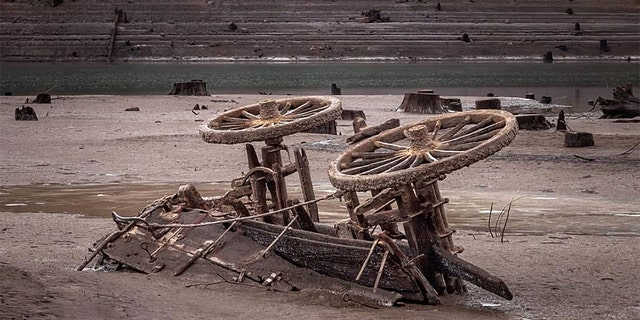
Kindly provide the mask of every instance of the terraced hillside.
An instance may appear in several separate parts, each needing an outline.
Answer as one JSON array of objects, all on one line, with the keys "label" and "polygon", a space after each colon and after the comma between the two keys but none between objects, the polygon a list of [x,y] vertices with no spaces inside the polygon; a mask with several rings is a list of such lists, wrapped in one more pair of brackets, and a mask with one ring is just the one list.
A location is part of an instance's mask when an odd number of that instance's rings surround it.
[{"label": "terraced hillside", "polygon": [[[245,1],[206,1],[126,0],[122,1],[66,0],[54,8],[51,1],[21,0],[0,0],[0,61],[210,60],[227,59],[270,60],[279,59],[387,59],[412,60],[435,59],[540,59],[545,52],[552,51],[554,59],[638,59],[640,55],[640,0],[611,0],[606,2],[591,0],[548,0],[532,1],[462,0],[440,1],[441,11],[437,10],[437,1],[341,1],[308,1],[300,0],[278,1],[259,0]],[[389,18],[389,22],[363,23],[361,12],[372,9],[381,10],[381,16]],[[116,8],[124,10],[118,23]],[[469,34],[470,42],[462,41],[463,33]],[[606,40],[606,47],[602,47],[601,40]]]}]

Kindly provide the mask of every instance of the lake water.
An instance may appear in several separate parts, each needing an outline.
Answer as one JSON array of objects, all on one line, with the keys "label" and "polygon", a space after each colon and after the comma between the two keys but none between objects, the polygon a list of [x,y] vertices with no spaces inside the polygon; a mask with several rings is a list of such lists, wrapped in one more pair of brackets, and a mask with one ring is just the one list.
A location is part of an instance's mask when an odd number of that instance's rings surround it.
[{"label": "lake water", "polygon": [[343,94],[400,94],[421,89],[435,89],[439,94],[454,95],[484,95],[489,92],[505,96],[524,96],[524,92],[535,92],[537,97],[544,95],[551,96],[557,104],[582,105],[600,95],[610,98],[612,89],[617,85],[631,83],[637,88],[640,84],[640,64],[623,62],[609,63],[583,63],[489,62],[477,63],[434,62],[428,63],[216,63],[182,64],[178,63],[98,64],[46,64],[0,63],[0,93],[10,92],[14,95],[34,95],[40,92],[48,92],[55,95],[141,95],[168,94],[174,82],[202,79],[207,82],[207,88],[211,94],[245,93],[256,94],[260,92],[276,94],[330,94],[330,84],[335,83],[341,88]]}]

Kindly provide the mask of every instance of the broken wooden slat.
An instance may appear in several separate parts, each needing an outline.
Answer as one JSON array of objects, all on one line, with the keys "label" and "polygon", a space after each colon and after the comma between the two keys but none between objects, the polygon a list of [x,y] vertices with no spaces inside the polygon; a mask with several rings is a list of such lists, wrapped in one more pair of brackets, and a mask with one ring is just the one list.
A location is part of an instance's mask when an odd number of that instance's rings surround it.
[{"label": "broken wooden slat", "polygon": [[378,134],[384,131],[394,128],[398,127],[400,124],[399,119],[390,119],[379,125],[367,127],[361,130],[346,140],[349,143],[353,143]]}]

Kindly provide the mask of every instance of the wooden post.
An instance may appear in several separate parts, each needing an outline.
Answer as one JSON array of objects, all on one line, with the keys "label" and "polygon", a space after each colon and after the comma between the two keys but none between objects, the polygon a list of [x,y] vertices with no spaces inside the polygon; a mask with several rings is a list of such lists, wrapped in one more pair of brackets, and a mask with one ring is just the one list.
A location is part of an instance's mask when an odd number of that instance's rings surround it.
[{"label": "wooden post", "polygon": [[[296,148],[294,150],[296,169],[298,173],[300,184],[301,189],[303,194],[303,198],[305,202],[316,199],[315,198],[312,179],[311,177],[308,159],[304,149]],[[310,216],[312,221],[319,222],[318,208],[316,203],[312,203],[307,206]]]},{"label": "wooden post", "polygon": [[[269,211],[268,206],[266,200],[266,178],[263,176],[258,177],[256,173],[250,177],[250,181],[252,188],[253,193],[252,198],[254,202],[255,210],[257,214],[265,213]],[[254,148],[252,144],[246,144],[247,155],[248,159],[248,164],[250,170],[256,167],[261,166]],[[262,220],[269,223],[273,222],[271,216],[265,216]]]}]

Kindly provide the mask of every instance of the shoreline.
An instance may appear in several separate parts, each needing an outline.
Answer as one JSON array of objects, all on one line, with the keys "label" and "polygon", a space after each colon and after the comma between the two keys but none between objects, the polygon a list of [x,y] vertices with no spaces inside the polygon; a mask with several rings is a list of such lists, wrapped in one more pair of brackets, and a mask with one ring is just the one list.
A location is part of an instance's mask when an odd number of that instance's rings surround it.
[{"label": "shoreline", "polygon": [[423,64],[445,62],[468,64],[479,63],[592,63],[635,63],[640,61],[640,55],[626,57],[614,56],[603,57],[587,56],[555,57],[553,62],[545,62],[540,56],[514,56],[502,57],[492,56],[460,57],[361,57],[342,58],[296,57],[276,57],[262,58],[240,57],[153,57],[116,59],[112,61],[100,61],[100,59],[89,59],[85,60],[71,59],[36,60],[12,59],[6,59],[0,60],[0,64],[6,63],[17,64],[23,63],[28,64],[34,63],[45,64],[63,64],[70,63],[105,64],[168,63],[201,64],[230,63],[265,64],[284,64],[288,63],[313,64],[325,64],[376,63]]}]

